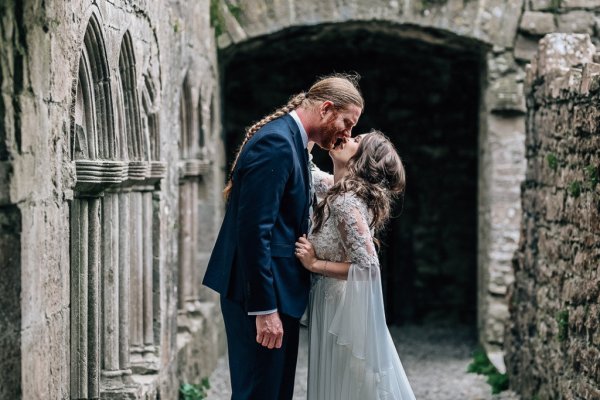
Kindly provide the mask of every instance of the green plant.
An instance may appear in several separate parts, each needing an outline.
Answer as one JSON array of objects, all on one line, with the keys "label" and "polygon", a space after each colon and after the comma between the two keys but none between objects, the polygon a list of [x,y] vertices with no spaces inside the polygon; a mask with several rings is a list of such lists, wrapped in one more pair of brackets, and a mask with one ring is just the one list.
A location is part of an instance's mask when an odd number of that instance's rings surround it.
[{"label": "green plant", "polygon": [[558,323],[558,339],[561,343],[562,342],[566,341],[568,337],[568,322],[569,314],[568,310],[563,310],[559,312],[558,312],[556,316],[556,319]]},{"label": "green plant", "polygon": [[492,394],[496,394],[508,389],[508,378],[506,374],[501,374],[489,360],[484,350],[478,349],[473,354],[473,361],[467,368],[467,372],[480,374],[487,376],[487,383],[491,386]]},{"label": "green plant", "polygon": [[586,178],[589,188],[593,190],[599,182],[598,170],[597,166],[589,165],[585,168],[585,172]]},{"label": "green plant", "polygon": [[[210,0],[210,22],[211,26],[215,28],[215,34],[218,38],[226,29],[225,24],[225,19],[221,12],[219,8],[219,4],[221,0]],[[230,4],[226,2],[225,4],[228,10],[234,18],[239,20],[242,13],[242,8],[236,5]]]},{"label": "green plant", "polygon": [[559,10],[561,6],[562,0],[551,0],[550,3],[550,10],[555,13]]},{"label": "green plant", "polygon": [[573,181],[569,186],[569,192],[571,196],[576,198],[580,196],[581,192],[581,183],[578,181]]},{"label": "green plant", "polygon": [[546,158],[549,168],[553,170],[555,172],[558,166],[558,159],[554,153],[550,153],[548,154],[547,154]]},{"label": "green plant", "polygon": [[207,392],[210,388],[209,378],[203,378],[200,384],[192,384],[186,383],[182,384],[179,391],[180,393],[180,400],[201,400],[207,398]]}]

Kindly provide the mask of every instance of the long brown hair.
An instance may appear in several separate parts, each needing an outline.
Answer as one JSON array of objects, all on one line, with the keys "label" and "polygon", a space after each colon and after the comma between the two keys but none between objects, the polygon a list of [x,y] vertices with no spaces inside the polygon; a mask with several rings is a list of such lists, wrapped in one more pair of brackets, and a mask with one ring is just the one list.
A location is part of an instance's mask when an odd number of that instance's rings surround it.
[{"label": "long brown hair", "polygon": [[372,213],[373,217],[368,226],[378,232],[384,227],[389,218],[392,201],[405,191],[405,172],[403,164],[392,143],[384,134],[377,130],[373,130],[363,136],[355,155],[350,158],[347,165],[347,173],[329,189],[324,198],[317,206],[314,215],[314,231],[318,232],[329,217],[330,205],[334,198],[349,192],[353,193],[364,201]]},{"label": "long brown hair", "polygon": [[346,74],[333,74],[318,79],[306,93],[302,92],[291,97],[287,104],[277,109],[272,113],[266,116],[246,129],[246,133],[243,142],[238,150],[231,167],[229,180],[223,192],[227,200],[233,186],[233,173],[242,150],[246,144],[254,135],[261,128],[268,123],[302,106],[314,107],[325,101],[332,101],[336,110],[343,110],[348,108],[349,106],[354,105],[364,109],[364,101],[358,87],[359,76]]}]

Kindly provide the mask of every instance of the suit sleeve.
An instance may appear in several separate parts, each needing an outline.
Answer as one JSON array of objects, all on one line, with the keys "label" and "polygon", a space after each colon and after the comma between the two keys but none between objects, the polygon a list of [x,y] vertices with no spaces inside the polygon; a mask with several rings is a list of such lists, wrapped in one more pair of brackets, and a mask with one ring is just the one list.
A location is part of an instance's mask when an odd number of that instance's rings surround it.
[{"label": "suit sleeve", "polygon": [[286,184],[293,168],[293,154],[292,145],[284,136],[268,133],[252,143],[240,161],[239,173],[237,178],[240,185],[240,199],[237,224],[238,228],[237,236],[238,256],[244,273],[246,306],[249,313],[277,309],[277,304],[271,266],[271,248],[272,230],[278,215]]}]

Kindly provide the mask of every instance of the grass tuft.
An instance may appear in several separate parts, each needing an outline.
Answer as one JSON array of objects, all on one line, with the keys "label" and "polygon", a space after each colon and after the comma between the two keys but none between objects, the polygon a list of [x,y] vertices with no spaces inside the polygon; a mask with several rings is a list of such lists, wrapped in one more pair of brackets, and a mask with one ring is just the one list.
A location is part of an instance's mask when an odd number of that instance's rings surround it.
[{"label": "grass tuft", "polygon": [[508,389],[508,378],[506,374],[501,374],[489,360],[484,350],[482,349],[477,349],[473,355],[473,361],[467,368],[467,372],[480,374],[487,376],[487,383],[491,386],[492,394],[496,394]]}]

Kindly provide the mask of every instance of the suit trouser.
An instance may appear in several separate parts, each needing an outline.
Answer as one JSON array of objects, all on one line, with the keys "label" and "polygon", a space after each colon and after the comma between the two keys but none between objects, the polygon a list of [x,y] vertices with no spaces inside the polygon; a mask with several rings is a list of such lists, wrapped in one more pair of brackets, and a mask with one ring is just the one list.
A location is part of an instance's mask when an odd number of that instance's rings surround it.
[{"label": "suit trouser", "polygon": [[282,347],[278,349],[269,349],[256,342],[256,317],[247,315],[241,304],[221,297],[221,306],[227,335],[229,362],[232,391],[232,400],[289,400],[293,397],[295,373],[297,360],[299,336],[299,320],[280,313],[284,331]]}]

